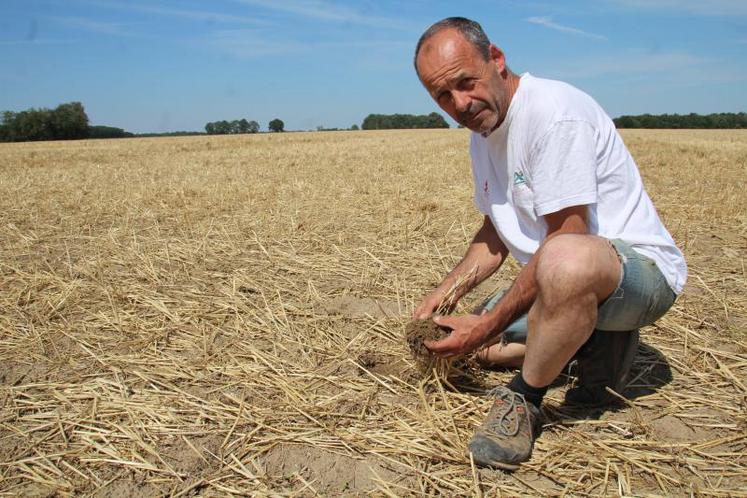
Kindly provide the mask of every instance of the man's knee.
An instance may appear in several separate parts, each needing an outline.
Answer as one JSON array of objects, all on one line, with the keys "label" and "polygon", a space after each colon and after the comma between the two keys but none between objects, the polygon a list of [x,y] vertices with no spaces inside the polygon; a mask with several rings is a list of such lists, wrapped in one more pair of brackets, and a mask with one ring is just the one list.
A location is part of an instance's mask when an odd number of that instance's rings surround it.
[{"label": "man's knee", "polygon": [[608,241],[600,237],[580,234],[561,234],[546,241],[539,251],[535,277],[540,292],[548,292],[577,295],[587,293],[606,294],[598,297],[601,299],[614,290],[619,272],[619,261]]},{"label": "man's knee", "polygon": [[538,254],[536,273],[537,284],[541,287],[571,285],[575,283],[586,283],[592,275],[589,266],[589,261],[592,256],[592,251],[589,247],[588,236],[572,234],[561,234],[546,241],[542,246]]}]

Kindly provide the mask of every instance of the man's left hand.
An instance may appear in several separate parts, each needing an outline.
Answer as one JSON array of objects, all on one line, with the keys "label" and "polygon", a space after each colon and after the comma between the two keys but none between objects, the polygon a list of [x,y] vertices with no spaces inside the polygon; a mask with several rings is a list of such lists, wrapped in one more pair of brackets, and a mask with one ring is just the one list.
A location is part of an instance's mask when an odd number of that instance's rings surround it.
[{"label": "man's left hand", "polygon": [[434,322],[440,326],[448,327],[452,329],[451,334],[447,337],[439,341],[425,341],[424,344],[430,351],[439,356],[446,357],[450,357],[462,355],[476,350],[482,346],[489,340],[490,336],[491,328],[485,319],[484,315],[466,315],[462,316],[438,316],[433,318]]}]

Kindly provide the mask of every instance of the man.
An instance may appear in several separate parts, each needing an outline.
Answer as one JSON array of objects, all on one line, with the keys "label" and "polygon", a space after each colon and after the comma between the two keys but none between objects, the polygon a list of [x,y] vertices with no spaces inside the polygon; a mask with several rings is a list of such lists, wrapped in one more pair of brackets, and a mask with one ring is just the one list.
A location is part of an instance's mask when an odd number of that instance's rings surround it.
[{"label": "man", "polygon": [[[445,293],[461,280],[458,299],[497,270],[510,253],[524,266],[506,294],[489,300],[477,313],[464,316],[436,316],[433,321],[452,330],[442,341],[425,343],[434,354],[449,357],[479,350],[483,361],[522,367],[509,384],[495,389],[495,403],[468,446],[479,465],[511,469],[529,458],[539,426],[540,406],[548,387],[577,353],[580,386],[567,394],[568,401],[608,402],[606,386],[621,391],[638,343],[637,329],[656,320],[669,309],[684,286],[687,271],[684,259],[661,222],[641,182],[637,167],[610,119],[591,97],[565,83],[511,73],[501,49],[490,43],[479,24],[464,18],[448,18],[433,25],[423,34],[416,49],[415,66],[421,82],[440,107],[470,131],[475,203],[485,218],[462,259],[435,290],[423,298],[414,313],[415,319],[432,317]],[[516,321],[528,311],[526,344],[497,344],[505,331],[517,327]]]}]

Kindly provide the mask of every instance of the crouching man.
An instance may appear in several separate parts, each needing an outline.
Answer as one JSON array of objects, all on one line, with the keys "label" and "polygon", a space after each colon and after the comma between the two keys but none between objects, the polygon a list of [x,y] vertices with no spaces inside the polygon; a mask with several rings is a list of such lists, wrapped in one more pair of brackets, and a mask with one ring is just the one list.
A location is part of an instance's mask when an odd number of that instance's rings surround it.
[{"label": "crouching man", "polygon": [[[470,148],[474,183],[474,202],[485,218],[461,261],[416,308],[414,318],[431,317],[448,288],[468,277],[457,299],[499,269],[510,252],[524,267],[506,293],[492,298],[474,315],[435,317],[435,322],[452,330],[446,339],[425,344],[433,353],[447,357],[477,351],[483,362],[522,368],[508,385],[494,389],[495,403],[468,446],[479,465],[510,469],[529,459],[539,425],[540,407],[547,388],[575,355],[579,366],[579,386],[567,392],[567,401],[601,404],[609,401],[607,387],[621,391],[638,345],[638,328],[652,323],[670,308],[686,280],[687,269],[683,256],[660,220],[644,188],[636,165],[609,117],[591,97],[566,83],[511,73],[501,49],[490,43],[479,24],[464,18],[449,18],[432,25],[420,38],[415,55],[415,68],[424,87],[443,110],[472,132]],[[525,328],[526,343],[505,340],[520,334]]]}]

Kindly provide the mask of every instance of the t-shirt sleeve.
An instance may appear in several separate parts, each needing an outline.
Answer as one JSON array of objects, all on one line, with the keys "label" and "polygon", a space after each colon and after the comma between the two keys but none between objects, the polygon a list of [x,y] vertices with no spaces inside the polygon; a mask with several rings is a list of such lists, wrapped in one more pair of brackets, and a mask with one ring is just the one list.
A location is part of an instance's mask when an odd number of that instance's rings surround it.
[{"label": "t-shirt sleeve", "polygon": [[555,123],[539,141],[532,152],[529,166],[534,200],[534,210],[539,217],[573,206],[593,204],[597,202],[596,159],[596,132],[592,125],[584,121],[565,120]]}]

